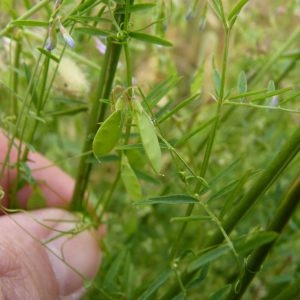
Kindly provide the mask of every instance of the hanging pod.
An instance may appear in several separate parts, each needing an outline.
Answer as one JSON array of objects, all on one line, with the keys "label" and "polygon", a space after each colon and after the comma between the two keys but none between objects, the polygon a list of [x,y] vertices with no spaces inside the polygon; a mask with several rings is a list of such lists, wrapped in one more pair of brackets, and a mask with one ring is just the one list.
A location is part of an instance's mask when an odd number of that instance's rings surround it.
[{"label": "hanging pod", "polygon": [[156,173],[160,173],[162,162],[162,158],[161,151],[158,139],[156,134],[155,127],[153,123],[149,117],[145,112],[140,104],[136,102],[135,104],[134,115],[135,121],[137,125],[143,146],[146,154],[152,166]]},{"label": "hanging pod", "polygon": [[110,152],[115,146],[117,144],[122,132],[122,115],[121,110],[116,110],[102,123],[97,132],[94,138],[93,142],[92,147],[94,154],[98,157],[106,154]]},{"label": "hanging pod", "polygon": [[138,179],[128,160],[127,156],[124,154],[122,155],[121,164],[121,177],[126,190],[129,196],[132,200],[140,200],[142,197],[141,187]]}]

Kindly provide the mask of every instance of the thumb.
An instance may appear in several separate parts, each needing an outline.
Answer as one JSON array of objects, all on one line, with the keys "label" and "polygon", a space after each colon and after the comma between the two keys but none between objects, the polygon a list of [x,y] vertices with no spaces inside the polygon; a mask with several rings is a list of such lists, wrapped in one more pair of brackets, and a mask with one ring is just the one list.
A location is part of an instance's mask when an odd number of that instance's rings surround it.
[{"label": "thumb", "polygon": [[0,220],[1,235],[0,236],[0,276],[1,280],[0,299],[30,299],[34,300],[43,299],[80,299],[84,292],[83,284],[85,280],[93,278],[98,270],[101,257],[100,251],[95,236],[95,232],[86,230],[74,235],[74,230],[78,224],[78,219],[72,214],[64,210],[48,208],[25,213],[20,213],[2,216]]}]

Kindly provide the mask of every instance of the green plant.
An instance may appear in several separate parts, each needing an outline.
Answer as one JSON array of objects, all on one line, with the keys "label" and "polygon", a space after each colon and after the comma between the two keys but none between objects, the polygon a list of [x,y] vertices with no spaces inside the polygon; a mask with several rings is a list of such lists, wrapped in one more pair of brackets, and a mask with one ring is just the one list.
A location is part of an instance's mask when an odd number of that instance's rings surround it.
[{"label": "green plant", "polygon": [[[74,175],[76,182],[70,209],[83,215],[87,226],[97,226],[104,221],[108,223],[108,233],[101,245],[104,257],[102,266],[94,282],[88,282],[87,299],[238,299],[242,297],[272,299],[273,278],[285,275],[290,279],[280,281],[281,288],[294,297],[299,292],[290,281],[299,282],[298,243],[292,252],[284,248],[298,237],[299,213],[292,214],[299,199],[299,182],[289,187],[299,175],[300,130],[298,97],[300,93],[298,76],[299,50],[296,43],[300,34],[296,24],[297,0],[288,3],[265,1],[268,11],[247,1],[192,1],[188,4],[172,1],[99,0],[95,1],[41,1],[34,5],[29,0],[13,5],[12,1],[4,1],[1,14],[6,14],[0,33],[3,43],[1,50],[3,64],[0,89],[2,106],[1,126],[8,132],[11,148],[16,137],[21,141],[18,162],[18,181],[11,191],[12,209],[19,209],[16,194],[21,185],[35,183],[26,164],[29,150],[36,149],[44,153]],[[278,258],[290,256],[297,267],[281,267]],[[275,267],[257,272],[266,256]],[[64,64],[69,58],[72,76],[65,75]],[[256,290],[246,289],[254,277]],[[37,197],[32,206],[42,206],[43,201]],[[106,50],[102,56],[97,49],[95,42]],[[7,159],[0,170],[2,176]],[[285,224],[290,226],[282,233]],[[267,290],[263,297],[261,290]]]}]

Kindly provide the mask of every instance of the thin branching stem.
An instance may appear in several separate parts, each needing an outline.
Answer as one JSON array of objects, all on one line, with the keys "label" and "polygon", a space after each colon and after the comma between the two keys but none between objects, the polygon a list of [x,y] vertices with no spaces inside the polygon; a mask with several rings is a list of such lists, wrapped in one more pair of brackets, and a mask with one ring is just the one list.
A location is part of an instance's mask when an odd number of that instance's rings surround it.
[{"label": "thin branching stem", "polygon": [[[226,300],[237,300],[241,298],[247,289],[253,279],[259,271],[261,269],[262,265],[268,254],[278,239],[278,238],[270,243],[262,246],[256,250],[252,253],[247,261],[245,271],[243,275],[232,287],[231,291],[227,296]],[[276,232],[280,234],[292,215],[296,210],[300,197],[300,180],[299,178],[293,183],[286,196],[282,202],[279,206],[266,230]]]},{"label": "thin branching stem", "polygon": [[[104,60],[100,74],[98,89],[91,108],[88,125],[82,152],[84,153],[91,150],[94,136],[100,123],[104,120],[107,108],[107,104],[99,100],[104,99],[109,99],[112,89],[114,79],[122,48],[122,41],[119,41],[113,38],[108,38],[106,51],[105,53]],[[83,201],[89,178],[92,167],[92,154],[87,156],[82,157],[79,164],[75,187],[71,204],[71,210],[80,211],[83,207]],[[125,14],[120,12],[125,9],[122,4],[118,4],[116,7],[117,14],[113,15],[116,21],[119,26],[124,25]],[[133,1],[129,2],[132,4]]]},{"label": "thin branching stem", "polygon": [[[225,47],[223,55],[223,61],[221,79],[221,84],[217,102],[217,106],[215,118],[207,141],[205,152],[199,175],[200,178],[205,178],[209,163],[218,126],[221,118],[222,112],[222,108],[224,100],[225,87],[226,81],[228,58],[229,51],[230,31],[225,28]],[[186,229],[187,223],[184,223],[179,231],[179,232],[171,249],[170,254],[170,260],[175,259],[181,239]],[[187,217],[191,215],[194,209],[194,204],[189,204],[184,217]],[[202,181],[197,181],[195,192],[197,194],[202,186]]]},{"label": "thin branching stem", "polygon": [[[222,219],[220,225],[227,234],[228,236],[242,218],[251,208],[265,193],[270,187],[280,176],[286,168],[300,151],[300,126],[295,131],[285,143],[275,157],[270,163],[266,169],[257,179],[249,190],[239,202],[223,220]],[[218,227],[213,233],[206,243],[205,248],[213,247],[223,242],[225,238],[223,234]],[[167,291],[161,299],[171,299],[181,291],[177,284],[173,284]],[[182,275],[182,280],[184,284],[188,284],[196,274],[198,270],[191,272],[184,272]]]}]

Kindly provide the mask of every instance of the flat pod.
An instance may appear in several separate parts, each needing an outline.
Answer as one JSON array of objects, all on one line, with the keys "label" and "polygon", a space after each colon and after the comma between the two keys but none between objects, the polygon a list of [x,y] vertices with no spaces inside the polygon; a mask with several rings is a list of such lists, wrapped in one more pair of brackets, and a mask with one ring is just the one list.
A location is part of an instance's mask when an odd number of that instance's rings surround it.
[{"label": "flat pod", "polygon": [[98,130],[93,141],[93,146],[92,144],[93,151],[96,156],[99,156],[104,155],[108,153],[114,148],[118,141],[121,135],[122,127],[122,117],[121,110],[117,110],[110,115],[101,125]]},{"label": "flat pod", "polygon": [[158,140],[155,130],[155,128],[149,117],[146,115],[144,111],[136,111],[136,121],[142,141],[143,147],[148,158],[154,170],[158,173],[160,172],[161,166],[161,151]]},{"label": "flat pod", "polygon": [[130,198],[134,200],[140,200],[142,197],[141,187],[137,177],[134,171],[130,165],[128,160],[125,154],[122,155],[121,166],[121,177],[124,184],[126,190]]}]

